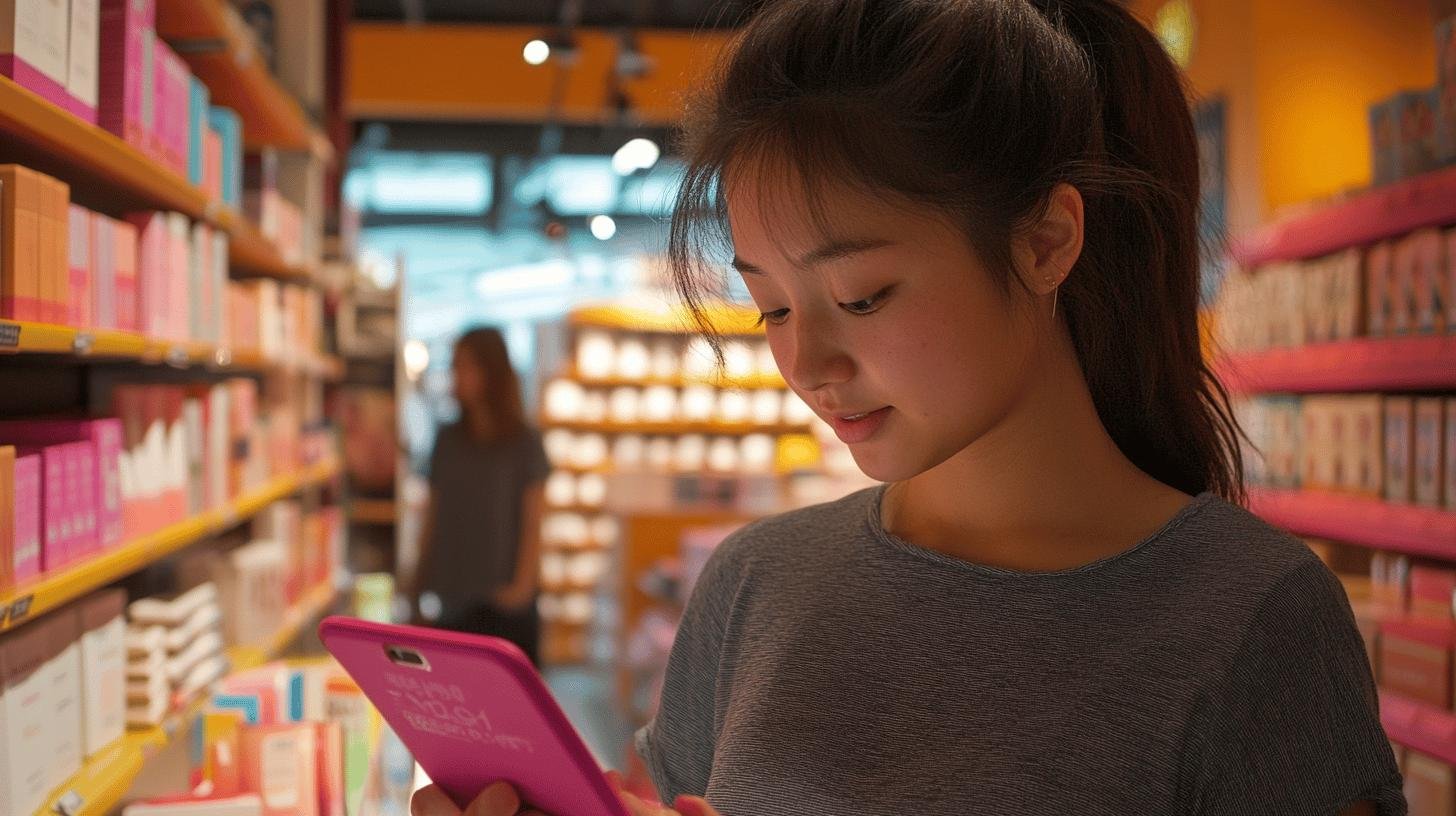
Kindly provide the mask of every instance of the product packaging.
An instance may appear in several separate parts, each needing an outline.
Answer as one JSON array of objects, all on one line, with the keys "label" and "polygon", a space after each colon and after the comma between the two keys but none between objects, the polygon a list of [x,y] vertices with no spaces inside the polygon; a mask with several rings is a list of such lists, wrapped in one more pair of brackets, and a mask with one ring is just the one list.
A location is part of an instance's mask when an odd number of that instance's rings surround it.
[{"label": "product packaging", "polygon": [[1444,400],[1439,397],[1423,397],[1415,401],[1415,448],[1413,497],[1416,504],[1437,507],[1443,504],[1444,456]]},{"label": "product packaging", "polygon": [[155,33],[155,0],[101,0],[100,87],[99,124],[140,150],[150,152],[155,116],[154,57]]},{"label": "product packaging", "polygon": [[42,321],[45,316],[41,298],[40,218],[42,214],[44,193],[40,174],[19,165],[0,165],[0,318],[24,321]]},{"label": "product packaging", "polygon": [[0,73],[60,108],[69,108],[72,104],[67,88],[69,65],[69,25],[67,4],[37,0],[0,0]]},{"label": "product packaging", "polygon": [[1381,627],[1381,655],[1382,687],[1398,694],[1443,710],[1451,710],[1453,628],[1450,622],[1393,619],[1385,621]]},{"label": "product packaging", "polygon": [[1385,337],[1391,334],[1393,303],[1393,293],[1390,287],[1394,262],[1393,245],[1389,242],[1380,242],[1370,247],[1365,256],[1365,271],[1367,335],[1374,338]]},{"label": "product packaging", "polygon": [[1387,396],[1384,401],[1385,415],[1384,441],[1385,447],[1385,500],[1404,504],[1414,499],[1414,401],[1408,396]]},{"label": "product packaging", "polygon": [[83,700],[83,748],[87,756],[93,755],[125,733],[125,677],[126,663],[124,610],[126,597],[122,589],[100,591],[76,605],[82,633],[80,642],[84,691]]}]

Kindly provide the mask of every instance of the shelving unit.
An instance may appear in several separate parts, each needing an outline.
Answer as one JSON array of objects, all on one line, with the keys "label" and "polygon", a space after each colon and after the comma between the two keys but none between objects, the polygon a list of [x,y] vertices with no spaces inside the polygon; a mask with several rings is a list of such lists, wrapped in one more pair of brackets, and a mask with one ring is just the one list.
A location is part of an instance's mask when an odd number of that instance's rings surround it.
[{"label": "shelving unit", "polygon": [[276,248],[256,228],[233,209],[213,199],[171,170],[111,133],[82,120],[6,78],[0,76],[0,132],[28,149],[27,164],[67,180],[86,179],[89,197],[103,196],[129,208],[152,208],[176,211],[209,223],[229,233],[229,261],[241,273],[301,282],[310,280],[310,271],[284,263]]},{"label": "shelving unit", "polygon": [[269,72],[254,42],[252,33],[238,14],[223,0],[157,0],[157,27],[159,35],[172,42],[194,73],[208,86],[214,103],[234,108],[243,118],[245,142],[249,148],[268,146],[329,155],[328,141],[317,127],[312,124],[297,101],[283,89]]},{"label": "shelving unit", "polygon": [[392,525],[396,523],[397,517],[396,503],[389,499],[353,499],[348,510],[348,519],[351,523],[375,525]]},{"label": "shelving unit", "polygon": [[695,386],[745,390],[771,389],[786,390],[789,386],[781,376],[720,377],[697,378],[685,376],[666,378],[649,376],[638,378],[604,377],[590,377],[575,370],[567,370],[565,378],[577,381],[584,387],[603,388],[667,386],[677,388],[683,388]]},{"label": "shelving unit", "polygon": [[1256,513],[1269,522],[1301,535],[1350,541],[1369,547],[1446,560],[1456,561],[1456,512],[1435,508],[1388,503],[1364,497],[1306,491],[1251,489],[1249,507]]},{"label": "shelving unit", "polygon": [[88,561],[42,577],[35,581],[0,593],[0,633],[13,628],[62,605],[106,586],[198,541],[228,529],[258,513],[269,504],[305,488],[331,481],[340,469],[336,460],[316,464],[301,475],[280,477],[223,508],[204,513],[124,544]]},{"label": "shelving unit", "polygon": [[[120,739],[89,759],[84,766],[53,794],[35,816],[56,816],[58,806],[64,801],[78,808],[66,811],[72,816],[103,816],[118,805],[140,773],[147,759],[187,732],[190,725],[202,711],[206,700],[205,695],[186,708],[169,716],[161,725],[142,729],[131,729]],[[297,639],[303,628],[326,612],[338,596],[337,589],[329,584],[310,591],[288,614],[284,625],[265,642],[232,648],[226,652],[232,672],[240,672],[259,667],[278,657]]]},{"label": "shelving unit", "polygon": [[545,421],[550,427],[579,432],[610,434],[673,435],[696,434],[721,436],[758,434],[781,435],[808,433],[811,427],[807,424],[780,423],[771,425],[761,425],[749,423],[693,423],[683,422],[661,423],[618,423],[549,419]]},{"label": "shelving unit", "polygon": [[1456,389],[1456,336],[1366,339],[1268,351],[1229,357],[1220,361],[1217,367],[1219,377],[1230,390],[1241,393],[1375,391]]},{"label": "shelving unit", "polygon": [[1456,168],[1442,170],[1363,192],[1305,215],[1294,217],[1262,228],[1234,243],[1233,256],[1242,265],[1250,267],[1269,262],[1314,257],[1348,247],[1374,242],[1427,226],[1456,223]]},{"label": "shelving unit", "polygon": [[1390,740],[1448,763],[1456,764],[1456,713],[1431,707],[1423,703],[1405,698],[1392,692],[1381,690],[1380,695],[1380,711],[1382,723]]}]

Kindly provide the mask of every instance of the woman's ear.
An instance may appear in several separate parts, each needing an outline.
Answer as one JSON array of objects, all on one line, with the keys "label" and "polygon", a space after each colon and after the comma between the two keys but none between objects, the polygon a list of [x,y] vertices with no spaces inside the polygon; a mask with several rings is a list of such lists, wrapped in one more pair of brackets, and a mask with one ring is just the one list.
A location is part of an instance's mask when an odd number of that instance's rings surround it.
[{"label": "woman's ear", "polygon": [[1037,294],[1051,294],[1065,281],[1079,257],[1083,246],[1084,209],[1082,197],[1076,187],[1060,182],[1049,194],[1046,210],[1041,219],[1013,241],[1013,254],[1027,287]]}]

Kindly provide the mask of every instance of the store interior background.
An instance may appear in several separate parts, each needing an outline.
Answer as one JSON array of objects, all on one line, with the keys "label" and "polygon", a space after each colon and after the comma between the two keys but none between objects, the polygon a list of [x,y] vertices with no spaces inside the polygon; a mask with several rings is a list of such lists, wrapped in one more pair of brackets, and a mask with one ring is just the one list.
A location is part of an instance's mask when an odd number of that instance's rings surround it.
[{"label": "store interior background", "polygon": [[[288,574],[287,602],[253,610],[223,589],[215,677],[78,757],[17,813],[114,813],[211,778],[216,740],[247,744],[199,711],[305,666],[318,682],[345,682],[329,672],[314,623],[331,611],[402,623],[413,615],[402,589],[417,561],[436,429],[459,416],[450,392],[453,342],[467,329],[490,325],[502,331],[552,465],[542,530],[542,673],[600,763],[651,793],[630,735],[651,718],[678,616],[713,547],[748,520],[845,495],[871,483],[775,371],[756,314],[724,258],[724,299],[709,309],[728,337],[724,371],[694,330],[664,274],[670,204],[683,167],[675,148],[683,95],[700,86],[720,49],[761,0],[157,0],[159,36],[211,87],[213,101],[239,110],[249,157],[278,152],[277,190],[295,209],[302,235],[281,236],[256,203],[229,201],[163,168],[155,155],[71,119],[16,83],[0,77],[0,165],[29,165],[71,184],[72,200],[121,221],[139,211],[181,210],[194,224],[231,233],[221,277],[253,301],[249,338],[0,317],[0,420],[119,415],[133,441],[124,393],[235,390],[258,429],[232,428],[222,458],[237,471],[185,510],[137,502],[148,514],[111,551],[11,582],[0,559],[0,750],[18,682],[7,664],[18,636],[107,593],[168,599],[262,539],[289,538],[309,577]],[[1214,365],[1249,435],[1251,509],[1305,539],[1345,583],[1381,688],[1382,718],[1405,772],[1412,816],[1456,816],[1456,107],[1445,158],[1432,117],[1413,125],[1413,138],[1376,144],[1377,113],[1389,100],[1440,84],[1441,22],[1456,16],[1456,0],[1126,0],[1185,71],[1201,145],[1205,307],[1199,315]],[[349,767],[349,801],[324,816],[407,813],[409,791],[423,780],[397,739],[354,709],[335,718],[368,735]],[[1456,90],[1456,46],[1447,45],[1449,90]],[[0,423],[0,500],[8,486]],[[283,572],[268,577],[275,598],[285,597]]]}]

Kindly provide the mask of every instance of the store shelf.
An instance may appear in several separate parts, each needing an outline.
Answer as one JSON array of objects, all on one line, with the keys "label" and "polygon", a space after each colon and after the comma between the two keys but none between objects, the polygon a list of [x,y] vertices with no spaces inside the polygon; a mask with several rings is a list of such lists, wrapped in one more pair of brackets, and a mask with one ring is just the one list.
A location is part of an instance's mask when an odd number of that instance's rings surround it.
[{"label": "store shelf", "polygon": [[1309,491],[1250,489],[1249,509],[1269,522],[1300,535],[1331,539],[1414,555],[1456,561],[1456,512],[1426,507],[1388,503],[1375,499]]},{"label": "store shelf", "polygon": [[1395,693],[1382,689],[1379,694],[1381,721],[1391,741],[1416,750],[1448,763],[1456,764],[1456,713],[1435,708],[1424,703],[1406,698]]},{"label": "store shelf", "polygon": [[578,503],[562,505],[548,504],[544,509],[544,513],[567,513],[585,515],[595,515],[604,514],[609,512],[604,505],[589,505]]},{"label": "store shelf", "polygon": [[309,623],[323,616],[333,604],[337,596],[337,590],[332,584],[325,584],[308,591],[287,614],[284,623],[276,633],[263,643],[230,648],[226,652],[232,672],[240,672],[250,670],[261,666],[281,655],[295,641]]},{"label": "store shelf", "polygon": [[387,499],[358,499],[351,501],[348,510],[348,520],[352,523],[378,525],[394,525],[397,521],[397,513],[395,501]]},{"label": "store shelf", "polygon": [[779,424],[765,425],[750,423],[739,424],[674,422],[670,423],[623,423],[572,421],[545,419],[541,424],[546,428],[556,428],[580,432],[607,434],[672,435],[696,434],[707,435],[742,435],[759,434],[778,435],[809,433],[809,424]]},{"label": "store shelf", "polygon": [[1456,336],[1368,339],[1321,344],[1232,356],[1219,361],[1216,372],[1230,391],[1246,393],[1456,389]]},{"label": "store shelf", "polygon": [[229,259],[234,276],[268,277],[287,282],[311,285],[313,281],[312,271],[306,267],[291,265],[285,261],[275,245],[258,230],[256,226],[242,219],[235,219],[230,226]]},{"label": "store shelf", "polygon": [[280,477],[221,509],[207,512],[123,544],[97,557],[13,589],[0,592],[0,632],[10,629],[103,587],[192,544],[230,528],[276,501],[302,489],[329,481],[339,470],[338,462],[323,462],[296,475]]},{"label": "store shelf", "polygon": [[1256,231],[1234,244],[1233,255],[1242,265],[1253,266],[1267,262],[1311,257],[1396,236],[1423,227],[1456,223],[1456,168],[1449,168],[1360,193],[1307,214],[1286,219]]},{"label": "store shelf", "polygon": [[36,151],[44,153],[49,162],[72,171],[72,178],[82,177],[131,199],[161,209],[175,210],[196,218],[216,221],[222,208],[184,178],[108,131],[86,122],[4,77],[0,77],[0,133]]},{"label": "store shelf", "polygon": [[[185,708],[168,716],[163,723],[149,728],[131,729],[121,738],[89,759],[79,771],[55,791],[35,816],[55,816],[59,804],[64,800],[78,809],[66,811],[73,816],[101,816],[112,811],[126,795],[148,759],[178,737],[186,734],[189,726],[203,710],[208,696],[204,694]],[[246,671],[263,665],[281,655],[296,639],[305,626],[325,613],[337,597],[337,590],[331,585],[323,585],[309,592],[288,614],[283,626],[265,642],[251,646],[230,648],[227,652],[231,672]]]},{"label": "store shelf", "polygon": [[225,0],[157,0],[157,29],[160,36],[169,41],[200,79],[208,86],[213,103],[237,110],[244,123],[244,140],[249,148],[267,146],[326,154],[327,140],[309,120],[298,101],[283,89],[269,71],[255,44],[252,32]]},{"label": "store shelf", "polygon": [[777,375],[767,376],[730,377],[726,375],[719,377],[709,376],[703,377],[680,376],[667,378],[650,376],[639,378],[610,377],[602,378],[591,378],[575,372],[567,372],[561,379],[569,379],[586,388],[605,388],[628,387],[639,388],[663,385],[676,388],[704,385],[719,389],[750,390],[768,389],[787,390],[789,386],[782,377]]}]

